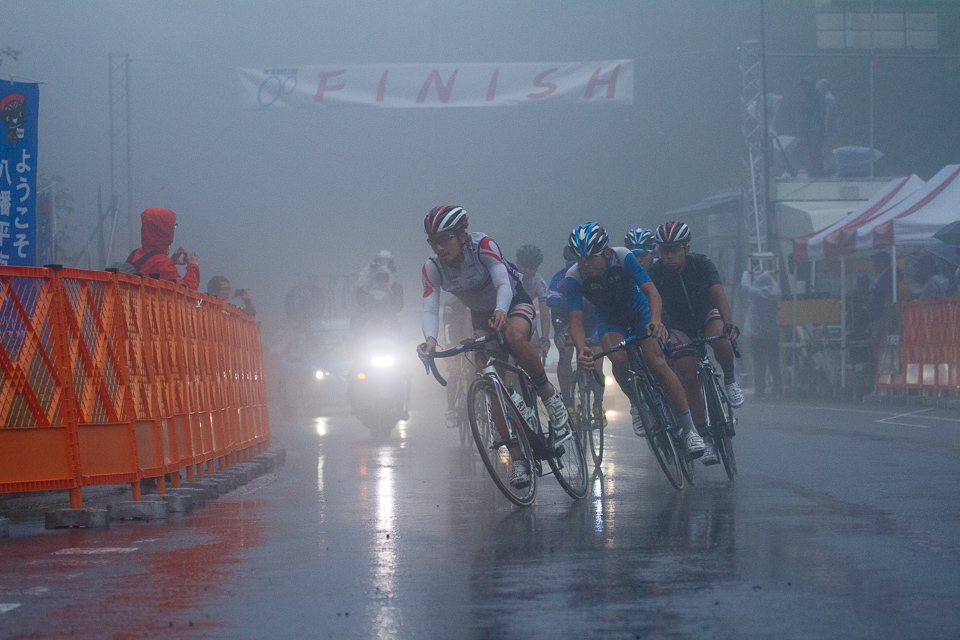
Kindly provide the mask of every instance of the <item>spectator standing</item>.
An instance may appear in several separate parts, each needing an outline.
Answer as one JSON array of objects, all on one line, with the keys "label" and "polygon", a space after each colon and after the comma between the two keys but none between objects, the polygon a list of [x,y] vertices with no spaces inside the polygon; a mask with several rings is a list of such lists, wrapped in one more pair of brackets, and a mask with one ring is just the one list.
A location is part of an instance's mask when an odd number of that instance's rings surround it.
[{"label": "spectator standing", "polygon": [[[187,253],[182,247],[175,250],[172,256],[166,255],[172,243],[177,225],[175,211],[160,207],[150,207],[141,213],[141,247],[133,251],[126,261],[132,264],[146,257],[145,261],[139,266],[138,273],[145,276],[174,281],[195,291],[199,288],[200,279],[198,254],[194,252]],[[181,276],[177,265],[186,265],[185,275]]]},{"label": "spectator standing", "polygon": [[823,106],[823,133],[824,145],[823,154],[826,173],[835,174],[835,162],[831,148],[837,143],[839,136],[839,124],[836,99],[831,90],[829,80],[821,79],[816,84],[817,92],[822,96]]},{"label": "spectator standing", "polygon": [[943,275],[939,271],[936,257],[929,253],[924,253],[918,260],[916,275],[916,281],[921,287],[921,291],[919,299],[924,300],[942,298],[947,296],[948,289],[950,284],[948,279]]},{"label": "spectator standing", "polygon": [[256,312],[247,289],[234,290],[226,277],[222,276],[214,276],[208,281],[207,294],[221,299],[227,302],[237,299],[241,300],[245,306],[239,308],[248,315],[255,316]]},{"label": "spectator standing", "polygon": [[800,119],[801,134],[806,146],[809,160],[808,173],[811,178],[819,178],[825,175],[823,167],[824,116],[824,102],[823,97],[816,89],[812,75],[801,78]]},{"label": "spectator standing", "polygon": [[783,393],[779,352],[779,312],[782,292],[772,271],[765,271],[759,275],[754,283],[750,284],[749,272],[744,271],[741,283],[748,296],[750,302],[743,334],[749,338],[752,355],[756,397],[763,397],[766,393],[766,387],[768,371],[772,379],[772,395],[777,396]]}]

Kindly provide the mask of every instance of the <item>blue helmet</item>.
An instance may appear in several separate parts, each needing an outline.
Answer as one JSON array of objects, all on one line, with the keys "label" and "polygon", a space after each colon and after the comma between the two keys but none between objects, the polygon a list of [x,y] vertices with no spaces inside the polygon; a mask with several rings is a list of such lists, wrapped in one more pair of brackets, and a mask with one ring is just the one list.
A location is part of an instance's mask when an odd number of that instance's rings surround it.
[{"label": "blue helmet", "polygon": [[578,258],[584,258],[599,255],[606,249],[609,243],[608,235],[604,228],[597,222],[591,222],[582,224],[574,228],[571,233],[568,242],[570,247]]},{"label": "blue helmet", "polygon": [[641,254],[653,251],[657,248],[657,244],[653,234],[648,228],[632,228],[626,235],[624,239],[625,246],[631,250],[635,254]]}]

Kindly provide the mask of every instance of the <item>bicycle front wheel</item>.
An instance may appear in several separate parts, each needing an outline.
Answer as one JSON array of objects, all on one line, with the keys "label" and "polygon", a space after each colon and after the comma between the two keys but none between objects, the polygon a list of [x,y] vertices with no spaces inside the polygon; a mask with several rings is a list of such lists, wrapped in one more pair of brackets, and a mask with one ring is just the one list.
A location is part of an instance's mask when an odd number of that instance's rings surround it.
[{"label": "bicycle front wheel", "polygon": [[671,433],[674,444],[674,448],[678,458],[685,480],[685,485],[695,486],[694,464],[695,460],[691,458],[687,455],[679,422],[669,405],[664,403],[663,408],[667,421],[669,432]]},{"label": "bicycle front wheel", "polygon": [[454,408],[457,418],[457,422],[460,442],[461,446],[466,444],[471,435],[471,428],[467,405],[468,400],[469,388],[462,389],[456,400]]},{"label": "bicycle front wheel", "polygon": [[719,388],[719,383],[716,378],[712,378],[710,382],[704,385],[710,429],[710,433],[725,471],[729,479],[733,480],[738,471],[731,437],[733,420],[732,412]]},{"label": "bicycle front wheel", "polygon": [[[520,506],[530,506],[535,499],[537,488],[537,475],[529,442],[514,416],[510,416],[499,396],[495,384],[486,378],[479,378],[471,384],[468,396],[468,410],[471,428],[481,459],[498,488],[510,501]],[[525,486],[515,486],[510,482],[515,460],[526,466],[529,483]]]},{"label": "bicycle front wheel", "polygon": [[561,487],[573,498],[578,500],[584,498],[587,492],[588,480],[587,464],[581,440],[577,433],[568,427],[563,435],[559,435],[549,430],[544,436],[544,440],[554,437],[552,445],[548,442],[548,450],[547,457],[548,463]]},{"label": "bicycle front wheel", "polygon": [[581,447],[585,452],[590,450],[595,468],[601,464],[603,455],[603,431],[602,420],[596,420],[595,413],[599,401],[586,376],[581,372],[575,377],[573,391],[572,389],[576,421],[581,443]]},{"label": "bicycle front wheel", "polygon": [[636,396],[639,401],[638,405],[645,428],[647,440],[658,463],[670,483],[678,490],[682,489],[684,485],[684,478],[680,460],[676,450],[674,444],[665,415],[656,400],[652,389],[646,382],[634,377],[634,383]]}]

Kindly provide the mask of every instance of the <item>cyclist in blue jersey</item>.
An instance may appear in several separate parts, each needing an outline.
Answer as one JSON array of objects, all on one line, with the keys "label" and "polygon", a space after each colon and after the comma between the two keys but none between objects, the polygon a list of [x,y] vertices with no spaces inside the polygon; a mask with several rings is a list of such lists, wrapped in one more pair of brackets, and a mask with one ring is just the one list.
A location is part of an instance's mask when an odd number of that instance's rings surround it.
[{"label": "cyclist in blue jersey", "polygon": [[[566,265],[554,275],[549,285],[547,301],[554,330],[554,342],[558,352],[557,377],[564,402],[569,412],[574,416],[573,399],[570,395],[574,377],[571,361],[575,350],[569,334],[568,319],[569,314],[563,299],[564,281],[567,271],[576,264],[576,255],[568,245],[563,248],[563,257]],[[600,344],[596,329],[596,314],[592,305],[585,300],[583,311],[583,323],[588,344]],[[601,383],[596,391],[597,399],[596,408],[601,409],[604,387]],[[595,366],[600,372],[603,368],[602,359],[596,362]],[[606,416],[600,416],[604,426],[606,426]]]},{"label": "cyclist in blue jersey", "polygon": [[[583,324],[583,298],[589,300],[596,308],[598,315],[598,328],[602,349],[609,349],[628,336],[636,335],[642,339],[641,355],[647,367],[662,385],[666,399],[679,421],[687,454],[694,459],[703,454],[705,444],[693,424],[686,395],[679,379],[669,366],[657,340],[667,340],[669,334],[661,319],[661,298],[656,288],[633,254],[624,247],[610,247],[607,233],[598,222],[580,224],[570,234],[569,245],[577,257],[577,264],[566,273],[564,298],[569,312],[569,328],[580,365],[589,369],[593,364],[591,349],[587,348]],[[627,380],[628,358],[626,352],[618,351],[610,355],[614,377],[633,403]],[[633,426],[638,435],[645,434],[638,408],[632,406]]]}]

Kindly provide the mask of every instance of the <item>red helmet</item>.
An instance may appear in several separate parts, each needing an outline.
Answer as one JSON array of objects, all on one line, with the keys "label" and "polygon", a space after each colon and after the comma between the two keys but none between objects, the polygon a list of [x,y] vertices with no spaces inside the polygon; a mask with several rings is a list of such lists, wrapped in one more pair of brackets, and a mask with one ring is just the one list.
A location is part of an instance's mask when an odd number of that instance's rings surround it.
[{"label": "red helmet", "polygon": [[453,205],[444,205],[433,208],[425,217],[424,222],[425,232],[430,235],[447,231],[462,232],[468,227],[468,219],[464,209],[462,207]]}]

